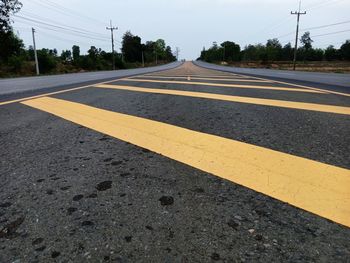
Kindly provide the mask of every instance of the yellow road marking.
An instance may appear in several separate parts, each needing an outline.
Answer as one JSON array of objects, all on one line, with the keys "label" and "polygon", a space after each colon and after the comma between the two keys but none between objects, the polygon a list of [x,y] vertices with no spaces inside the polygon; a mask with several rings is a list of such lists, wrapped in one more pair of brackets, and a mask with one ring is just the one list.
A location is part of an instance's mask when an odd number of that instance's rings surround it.
[{"label": "yellow road marking", "polygon": [[307,89],[291,88],[286,87],[266,86],[247,85],[235,84],[227,84],[217,83],[199,82],[177,81],[152,80],[144,79],[137,79],[125,78],[120,81],[139,82],[160,83],[174,84],[193,85],[207,86],[220,87],[236,88],[249,89],[254,89],[271,90],[286,91],[295,92],[316,93],[323,93],[325,92],[311,90]]},{"label": "yellow road marking", "polygon": [[146,119],[100,109],[81,104],[53,98],[44,97],[38,99],[22,102],[26,105],[52,114],[75,123],[133,144],[150,150],[167,157],[249,188],[344,225],[350,227],[350,171],[346,169],[279,152],[265,148],[187,129],[163,123]]},{"label": "yellow road marking", "polygon": [[67,92],[74,91],[87,88],[90,87],[94,87],[92,86],[97,85],[109,83],[118,81],[121,79],[116,79],[114,80],[102,82],[95,84],[88,85],[74,88],[68,89],[63,90],[54,92],[46,93],[38,95],[22,98],[8,101],[0,102],[0,106],[10,104],[24,101],[42,97],[58,94],[64,93]]},{"label": "yellow road marking", "polygon": [[337,106],[320,104],[308,103],[289,101],[278,100],[264,99],[248,97],[235,96],[218,94],[198,92],[185,91],[177,90],[161,89],[145,88],[130,86],[111,85],[105,84],[100,85],[95,85],[95,87],[101,88],[105,88],[130,91],[161,94],[183,96],[193,97],[227,101],[260,105],[267,106],[279,107],[313,111],[350,115],[350,107]]},{"label": "yellow road marking", "polygon": [[29,100],[46,96],[58,94],[65,92],[73,91],[86,88],[89,87],[91,87],[91,85],[89,86],[78,87],[76,88],[68,89],[60,91],[48,93],[43,94],[29,97],[22,98],[8,101],[0,102],[0,106],[9,104],[13,103],[20,102],[27,100]]},{"label": "yellow road marking", "polygon": [[273,83],[273,81],[261,80],[252,79],[252,80],[244,78],[218,78],[200,77],[193,77],[190,75],[186,77],[184,76],[185,77],[174,76],[176,77],[168,76],[149,76],[133,77],[130,79],[136,79],[144,77],[150,78],[169,79],[187,79],[189,78],[195,80],[210,80],[223,81],[242,82],[254,82],[269,83]]},{"label": "yellow road marking", "polygon": [[[245,78],[250,79],[263,80],[269,82],[287,85],[317,91],[323,93],[327,93],[344,96],[350,97],[350,93],[343,93],[321,88],[317,88],[308,86],[302,85],[286,82],[268,79],[259,77],[255,77],[246,75],[238,74],[233,74],[232,72],[232,75],[213,75],[193,74],[189,76],[195,77],[204,77],[214,78],[229,77],[231,76],[236,78],[240,78],[244,79]],[[173,74],[167,75],[162,75],[146,74],[143,76],[159,76],[170,77],[174,76],[181,77],[187,76],[189,75],[171,75]]]},{"label": "yellow road marking", "polygon": [[223,78],[223,77],[227,78],[231,77],[236,78],[248,78],[248,77],[241,75],[212,75],[194,74],[163,74],[159,75],[153,74],[145,74],[142,76],[152,76],[157,77],[155,76],[168,77],[185,77],[189,76],[194,77],[201,77],[218,78]]},{"label": "yellow road marking", "polygon": [[[288,85],[297,87],[304,88],[316,91],[327,93],[344,96],[350,97],[350,94],[346,93],[338,92],[326,89],[320,88],[316,88],[308,86],[296,84],[291,83],[287,82],[272,80],[267,79],[258,77],[249,77],[259,80],[264,80],[269,81],[280,84]],[[241,75],[242,77],[245,75]]]}]

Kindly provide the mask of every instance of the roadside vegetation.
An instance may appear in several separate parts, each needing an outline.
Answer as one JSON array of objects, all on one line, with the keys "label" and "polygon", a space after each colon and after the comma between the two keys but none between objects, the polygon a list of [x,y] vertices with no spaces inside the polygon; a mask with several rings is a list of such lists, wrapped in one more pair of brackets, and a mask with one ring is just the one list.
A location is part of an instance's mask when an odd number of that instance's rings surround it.
[{"label": "roadside vegetation", "polygon": [[[243,49],[237,44],[230,41],[226,41],[219,45],[215,42],[209,49],[203,49],[199,59],[208,62],[225,64],[241,67],[284,69],[292,69],[293,65],[294,47],[289,43],[284,46],[282,46],[278,39],[269,39],[266,44],[247,45]],[[350,40],[346,40],[339,49],[331,45],[325,49],[315,48],[312,45],[313,41],[310,36],[310,32],[306,32],[300,39],[301,45],[297,51],[297,70],[333,72],[350,72]]]},{"label": "roadside vegetation", "polygon": [[[0,77],[25,76],[35,75],[35,63],[34,50],[32,46],[26,47],[23,42],[13,31],[11,24],[11,15],[20,11],[22,4],[17,0],[0,0]],[[72,49],[59,51],[55,48],[51,49],[45,48],[37,50],[40,73],[45,74],[71,73],[88,71],[109,70],[113,68],[113,54],[95,46],[91,46],[89,50],[81,50],[80,46],[72,44]],[[168,63],[177,60],[170,47],[166,45],[165,41],[162,38],[155,41],[147,41],[143,44],[141,38],[128,31],[124,34],[122,42],[122,52],[115,52],[115,65],[116,69],[120,69],[133,68]]]}]

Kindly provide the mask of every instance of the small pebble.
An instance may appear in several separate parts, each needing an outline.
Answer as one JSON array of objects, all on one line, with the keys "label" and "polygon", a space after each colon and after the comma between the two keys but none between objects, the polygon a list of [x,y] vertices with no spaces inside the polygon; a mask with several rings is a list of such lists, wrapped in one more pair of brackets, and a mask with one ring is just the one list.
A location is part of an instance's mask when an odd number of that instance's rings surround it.
[{"label": "small pebble", "polygon": [[174,203],[174,198],[171,196],[163,196],[158,200],[160,201],[162,206],[166,206],[171,205]]}]

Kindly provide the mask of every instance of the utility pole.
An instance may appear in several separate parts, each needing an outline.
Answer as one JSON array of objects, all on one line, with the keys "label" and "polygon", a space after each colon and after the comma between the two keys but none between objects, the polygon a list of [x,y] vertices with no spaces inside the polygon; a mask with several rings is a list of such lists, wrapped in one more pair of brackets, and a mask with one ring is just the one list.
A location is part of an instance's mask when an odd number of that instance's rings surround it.
[{"label": "utility pole", "polygon": [[299,27],[300,15],[304,15],[306,14],[306,10],[305,12],[301,12],[301,0],[300,0],[299,5],[299,11],[291,12],[292,15],[297,15],[297,22],[296,33],[295,46],[294,53],[293,66],[293,70],[296,70],[296,66],[297,52],[298,43]]},{"label": "utility pole", "polygon": [[35,35],[35,30],[36,29],[32,28],[33,45],[34,51],[35,60],[36,68],[36,74],[39,75],[40,75],[38,60],[37,52],[36,48]]},{"label": "utility pole", "polygon": [[142,49],[142,67],[145,67],[144,56],[144,52]]},{"label": "utility pole", "polygon": [[111,35],[112,47],[112,56],[113,70],[115,70],[115,58],[114,43],[114,36],[113,32],[114,30],[118,30],[118,27],[113,27],[112,24],[112,20],[110,20],[110,27],[106,27],[106,29],[111,31]]},{"label": "utility pole", "polygon": [[158,64],[157,51],[155,46],[154,50],[155,56],[155,60],[156,66]]},{"label": "utility pole", "polygon": [[225,52],[226,50],[225,49],[226,47],[224,43],[223,48],[223,62],[225,62]]},{"label": "utility pole", "polygon": [[180,50],[177,46],[176,49],[176,51],[175,52],[177,60],[178,62],[179,58],[179,54]]}]

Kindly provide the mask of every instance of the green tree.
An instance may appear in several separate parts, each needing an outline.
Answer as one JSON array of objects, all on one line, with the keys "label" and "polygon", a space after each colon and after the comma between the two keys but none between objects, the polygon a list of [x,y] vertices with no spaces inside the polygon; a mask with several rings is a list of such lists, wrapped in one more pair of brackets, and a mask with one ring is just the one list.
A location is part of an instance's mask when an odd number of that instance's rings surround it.
[{"label": "green tree", "polygon": [[31,45],[30,45],[27,51],[28,60],[30,61],[34,61],[35,57],[34,52],[34,47]]},{"label": "green tree", "polygon": [[224,57],[223,55],[224,61],[239,61],[240,59],[240,53],[241,49],[239,45],[234,42],[228,41],[226,41],[222,43],[221,46],[223,49]]},{"label": "green tree", "polygon": [[310,36],[310,32],[306,32],[301,36],[300,40],[302,47],[298,49],[298,53],[297,55],[298,59],[306,60],[307,61],[314,60],[315,56],[317,56],[315,50],[313,50],[312,45],[313,40],[312,40]]},{"label": "green tree", "polygon": [[350,40],[348,40],[341,46],[340,51],[340,52],[342,59],[346,60],[350,60]]},{"label": "green tree", "polygon": [[83,62],[83,66],[88,69],[93,70],[100,70],[104,68],[103,66],[103,62],[101,59],[102,48],[96,48],[95,46],[91,46],[89,50],[88,51],[88,55],[84,57]]},{"label": "green tree", "polygon": [[57,57],[58,53],[57,49],[55,47],[54,49],[50,49],[49,52],[49,54],[55,57]]},{"label": "green tree", "polygon": [[302,36],[300,40],[300,41],[303,46],[303,48],[307,50],[312,49],[312,45],[313,41],[310,36],[310,32],[305,32]]},{"label": "green tree", "polygon": [[305,49],[304,47],[300,47],[302,48],[299,48],[297,54],[297,58],[298,60],[311,61],[319,61],[323,60],[324,54],[324,50],[322,49],[316,49],[310,48],[312,49]]},{"label": "green tree", "polygon": [[201,54],[201,59],[208,62],[213,62],[222,61],[223,55],[223,48],[218,46],[217,42],[213,42],[212,47],[207,50],[203,50]]},{"label": "green tree", "polygon": [[141,47],[144,52],[144,55],[145,61],[149,63],[155,61],[155,45],[156,45],[154,41],[147,41],[146,43],[141,46],[143,47]]},{"label": "green tree", "polygon": [[62,50],[62,52],[60,58],[61,60],[65,62],[69,62],[72,61],[72,52],[69,50]]},{"label": "green tree", "polygon": [[128,62],[140,62],[142,59],[142,51],[141,38],[137,36],[135,36],[129,31],[128,31],[124,34],[122,44],[122,50],[124,57],[124,59]]},{"label": "green tree", "polygon": [[73,59],[74,61],[78,61],[80,57],[80,47],[76,45],[73,45],[72,50]]},{"label": "green tree", "polygon": [[324,55],[326,60],[331,61],[331,60],[335,60],[339,59],[339,53],[337,49],[335,49],[333,45],[331,45],[326,48],[325,53]]},{"label": "green tree", "polygon": [[267,63],[268,59],[267,55],[266,48],[264,45],[260,44],[255,44],[257,45],[250,45],[246,46],[243,52],[243,56],[244,60],[249,61],[260,61],[263,63]]},{"label": "green tree", "polygon": [[275,39],[269,39],[266,44],[266,50],[267,60],[270,61],[274,61],[279,60],[281,59],[282,47],[282,46],[277,38],[273,38]]},{"label": "green tree", "polygon": [[0,63],[7,62],[10,56],[19,56],[23,50],[24,46],[23,41],[20,39],[10,30],[11,31],[0,31]]},{"label": "green tree", "polygon": [[88,54],[91,59],[95,62],[97,61],[95,60],[97,60],[100,53],[101,53],[101,49],[96,48],[95,46],[91,46],[89,50],[88,49]]},{"label": "green tree", "polygon": [[293,55],[294,49],[292,47],[291,43],[289,41],[289,43],[285,45],[282,49],[282,53],[281,58],[282,60],[287,61],[293,60],[293,57],[294,53]]},{"label": "green tree", "polygon": [[16,0],[1,0],[0,3],[0,31],[2,32],[6,32],[11,30],[11,21],[10,16],[15,13],[16,13],[21,9],[22,5],[22,4],[20,1]]},{"label": "green tree", "polygon": [[167,46],[165,50],[165,60],[168,62],[176,61],[176,57],[174,55],[170,46]]},{"label": "green tree", "polygon": [[38,60],[39,64],[40,72],[44,73],[48,73],[52,71],[52,70],[56,68],[57,62],[52,52],[50,54],[50,50],[48,49],[42,49],[37,51],[38,56]]},{"label": "green tree", "polygon": [[164,40],[162,39],[158,39],[155,43],[155,49],[156,55],[157,55],[159,60],[163,60],[165,58],[166,54],[166,44]]}]

